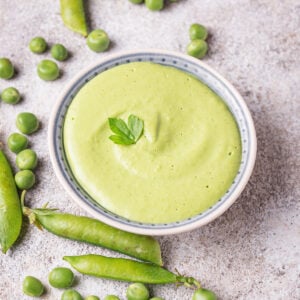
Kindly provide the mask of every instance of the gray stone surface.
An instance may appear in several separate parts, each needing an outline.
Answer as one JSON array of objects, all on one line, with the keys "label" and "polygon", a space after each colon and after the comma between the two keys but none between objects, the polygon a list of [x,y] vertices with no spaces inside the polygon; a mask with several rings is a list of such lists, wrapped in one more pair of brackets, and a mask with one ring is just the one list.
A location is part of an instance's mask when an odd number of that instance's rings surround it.
[{"label": "gray stone surface", "polygon": [[[300,96],[300,0],[182,0],[159,13],[152,13],[142,6],[134,6],[127,0],[88,0],[91,28],[105,28],[113,41],[113,47],[108,53],[102,54],[91,53],[85,45],[85,40],[64,27],[59,15],[59,1],[31,0],[0,0],[0,57],[10,57],[18,70],[18,75],[11,81],[0,80],[0,90],[13,84],[21,91],[24,99],[19,105],[11,106],[0,103],[0,140],[4,142],[9,134],[16,130],[14,122],[17,112],[32,111],[41,119],[43,129],[30,138],[32,148],[37,151],[41,162],[37,171],[38,183],[36,188],[28,193],[27,204],[37,208],[49,200],[51,207],[82,215],[86,214],[70,198],[57,181],[50,164],[47,146],[47,125],[51,109],[64,85],[83,67],[108,54],[127,49],[152,48],[168,49],[183,52],[188,42],[188,27],[193,22],[200,22],[208,26],[211,35],[209,39],[210,53],[204,61],[221,73],[238,88],[252,111],[258,135],[258,156],[254,173],[246,189],[236,203],[222,216],[210,224],[190,233],[159,238],[167,268],[180,271],[200,279],[205,287],[213,289],[222,300],[244,299],[251,300],[300,299],[300,232],[299,175],[300,157],[299,136]],[[66,266],[61,257],[67,254],[100,253],[106,255],[114,255],[109,251],[59,238],[48,233],[39,231],[25,222],[21,237],[16,245],[5,255],[0,255],[0,299],[31,299],[22,295],[21,288],[23,276],[30,274],[39,277],[47,286],[47,293],[41,299],[59,299],[61,291],[48,287],[47,274],[54,266]],[[43,35],[50,44],[61,42],[72,52],[72,58],[60,65],[63,71],[62,79],[50,83],[42,82],[36,75],[35,66],[41,58],[49,57],[49,52],[44,55],[33,55],[27,48],[28,40],[37,35]],[[78,283],[75,287],[84,295],[95,293],[103,299],[106,294],[113,293],[125,299],[126,284],[87,277],[76,274]],[[150,287],[154,294],[169,300],[191,299],[191,290],[169,286]],[[15,156],[8,154],[12,161]]]}]

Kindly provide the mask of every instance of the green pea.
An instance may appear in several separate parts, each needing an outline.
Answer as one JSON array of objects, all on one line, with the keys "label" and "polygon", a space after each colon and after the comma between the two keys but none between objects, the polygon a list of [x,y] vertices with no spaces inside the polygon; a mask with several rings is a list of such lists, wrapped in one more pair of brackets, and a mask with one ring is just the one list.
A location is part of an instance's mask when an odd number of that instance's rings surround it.
[{"label": "green pea", "polygon": [[30,41],[29,46],[30,51],[37,54],[40,54],[45,52],[47,48],[47,44],[44,38],[40,37],[35,37]]},{"label": "green pea", "polygon": [[[87,300],[100,300],[100,298],[96,296],[92,295],[88,296],[84,299]],[[107,298],[103,299],[105,300]]]},{"label": "green pea", "polygon": [[40,78],[46,81],[52,81],[56,80],[59,76],[59,68],[57,64],[51,60],[45,59],[40,62],[37,67],[37,72]]},{"label": "green pea", "polygon": [[64,291],[61,297],[61,300],[83,300],[82,296],[75,290],[71,289]]},{"label": "green pea", "polygon": [[127,288],[126,295],[128,300],[148,300],[149,298],[149,292],[147,288],[144,284],[140,283],[134,283],[128,286],[130,287]]},{"label": "green pea", "polygon": [[104,30],[98,29],[97,30],[93,30],[88,36],[86,41],[89,48],[93,51],[98,52],[102,52],[106,50],[109,46],[110,42],[109,38],[107,34]]},{"label": "green pea", "polygon": [[217,296],[211,291],[206,289],[200,288],[195,291],[193,295],[192,300],[217,300]]},{"label": "green pea", "polygon": [[68,52],[66,48],[61,44],[56,44],[52,46],[51,50],[51,54],[53,58],[59,61],[63,61],[67,59],[68,55]]},{"label": "green pea", "polygon": [[5,89],[4,89],[1,94],[1,98],[3,102],[10,104],[15,104],[19,102],[21,98],[20,95],[19,91],[15,88],[13,87],[9,87]]},{"label": "green pea", "polygon": [[164,7],[164,0],[145,0],[146,7],[150,10],[154,11],[158,11],[163,9]]},{"label": "green pea", "polygon": [[16,159],[16,164],[20,170],[32,170],[36,167],[38,159],[36,154],[33,150],[29,149],[25,149],[17,154]]},{"label": "green pea", "polygon": [[15,153],[18,153],[23,150],[27,148],[28,144],[28,140],[25,136],[18,133],[12,133],[8,138],[8,139],[7,143],[10,150]]},{"label": "green pea", "polygon": [[200,59],[201,58],[203,58],[206,54],[208,50],[208,46],[206,42],[203,40],[197,39],[192,41],[191,42],[187,48],[187,52],[189,55]]},{"label": "green pea", "polygon": [[206,40],[207,36],[208,36],[208,32],[206,28],[202,25],[196,23],[191,25],[189,31],[191,41],[192,40],[200,39],[202,40]]},{"label": "green pea", "polygon": [[144,0],[129,0],[130,2],[136,4],[140,4],[144,2]]},{"label": "green pea", "polygon": [[39,127],[39,122],[37,118],[34,114],[27,112],[22,112],[24,113],[19,113],[16,120],[16,125],[19,130],[24,134],[31,134],[37,131]]},{"label": "green pea", "polygon": [[[150,300],[165,300],[163,298],[159,297],[152,297],[154,298],[150,298]],[[173,2],[174,2],[174,1],[173,0]]]},{"label": "green pea", "polygon": [[9,79],[13,77],[14,73],[14,68],[10,60],[6,58],[0,58],[0,78],[5,79]]},{"label": "green pea", "polygon": [[20,171],[15,174],[15,180],[17,187],[21,190],[29,190],[35,183],[35,177],[34,173],[30,170],[23,170],[21,171]]},{"label": "green pea", "polygon": [[40,280],[32,276],[26,276],[23,281],[23,293],[29,296],[36,297],[38,297],[42,295],[44,291],[44,287]]},{"label": "green pea", "polygon": [[120,300],[120,298],[114,295],[108,295],[103,299],[106,300]]},{"label": "green pea", "polygon": [[68,268],[61,267],[57,267],[52,270],[49,275],[48,278],[50,285],[56,288],[70,288],[74,280],[74,275],[72,271]]}]

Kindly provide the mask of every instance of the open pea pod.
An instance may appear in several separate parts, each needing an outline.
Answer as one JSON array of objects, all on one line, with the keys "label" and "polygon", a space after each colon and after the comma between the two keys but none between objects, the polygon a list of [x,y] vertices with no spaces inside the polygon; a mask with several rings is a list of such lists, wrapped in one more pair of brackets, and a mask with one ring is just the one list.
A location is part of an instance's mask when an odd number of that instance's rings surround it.
[{"label": "open pea pod", "polygon": [[78,33],[84,36],[88,36],[88,32],[86,20],[84,8],[84,1],[82,0],[60,0],[61,17],[66,27],[67,27],[73,31]]},{"label": "open pea pod", "polygon": [[20,233],[22,222],[22,212],[19,197],[10,165],[2,150],[0,150],[0,241],[2,252],[6,253],[8,249],[12,246],[17,239]]}]

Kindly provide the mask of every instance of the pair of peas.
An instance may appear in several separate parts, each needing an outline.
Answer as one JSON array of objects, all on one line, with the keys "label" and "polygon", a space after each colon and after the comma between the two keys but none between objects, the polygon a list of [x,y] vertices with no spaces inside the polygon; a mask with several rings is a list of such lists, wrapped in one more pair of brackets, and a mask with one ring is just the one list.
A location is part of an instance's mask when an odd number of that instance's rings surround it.
[{"label": "pair of peas", "polygon": [[[21,98],[19,91],[16,88],[12,87],[8,87],[2,91],[1,96],[2,101],[9,104],[15,104],[19,102]],[[11,79],[15,73],[13,64],[12,63],[8,58],[0,58],[0,78],[5,79]]]},{"label": "pair of peas", "polygon": [[[38,64],[37,69],[38,76],[42,79],[46,81],[52,81],[57,79],[60,73],[58,65],[52,60],[45,59]],[[29,44],[29,48],[33,53],[38,54],[44,53],[47,49],[48,45],[45,39],[41,37],[36,37],[31,40]],[[55,60],[60,61],[65,61],[68,57],[68,52],[64,45],[60,44],[54,44],[51,48],[51,55]]]},{"label": "pair of peas", "polygon": [[[165,0],[128,0],[131,2],[135,4],[140,4],[145,3],[146,6],[149,10],[154,11],[158,11],[163,9],[164,8]],[[170,0],[170,2],[176,2],[179,0]]]},{"label": "pair of peas", "polygon": [[[74,279],[74,274],[70,269],[62,267],[57,267],[52,270],[49,274],[48,278],[50,285],[56,288],[68,288],[72,286]],[[40,297],[44,292],[44,286],[40,280],[32,276],[26,276],[23,281],[23,293],[29,296],[34,297]],[[77,299],[82,299],[79,293],[74,290],[70,289],[65,291],[62,295],[61,299],[63,300],[72,299],[76,300]],[[91,300],[94,298],[89,298]]]},{"label": "pair of peas", "polygon": [[208,36],[208,32],[207,30],[203,25],[195,23],[190,26],[189,33],[191,41],[189,45],[187,47],[187,53],[191,56],[201,59],[205,56],[208,50],[208,46],[206,42],[207,36]]},{"label": "pair of peas", "polygon": [[16,159],[16,164],[20,171],[15,174],[15,180],[17,187],[21,190],[27,190],[31,188],[35,183],[35,175],[32,170],[37,166],[38,159],[35,151],[30,149],[26,149],[28,146],[28,138],[24,134],[28,135],[33,133],[38,130],[39,126],[39,122],[37,118],[34,114],[27,112],[19,113],[16,120],[16,126],[23,134],[18,133],[14,133],[9,136],[7,142],[9,149],[13,152],[17,154]]}]

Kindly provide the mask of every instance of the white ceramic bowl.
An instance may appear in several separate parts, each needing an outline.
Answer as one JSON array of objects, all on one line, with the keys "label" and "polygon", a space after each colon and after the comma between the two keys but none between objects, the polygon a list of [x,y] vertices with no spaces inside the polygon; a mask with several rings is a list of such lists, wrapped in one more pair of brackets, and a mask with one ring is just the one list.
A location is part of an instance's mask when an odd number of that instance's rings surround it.
[{"label": "white ceramic bowl", "polygon": [[[94,217],[112,226],[134,233],[150,235],[166,235],[178,233],[191,230],[204,225],[210,222],[225,212],[231,206],[241,193],[248,181],[252,172],[254,166],[256,155],[256,133],[250,113],[244,101],[238,92],[229,82],[208,66],[202,62],[189,56],[173,52],[162,50],[143,50],[139,51],[134,51],[122,52],[108,56],[82,71],[66,86],[56,103],[51,116],[49,126],[49,146],[51,159],[56,175],[63,186],[74,200]],[[204,212],[186,220],[167,224],[145,224],[128,220],[112,213],[103,208],[88,195],[76,181],[67,163],[64,151],[62,139],[62,133],[65,115],[70,104],[78,91],[85,84],[100,73],[114,67],[119,65],[139,61],[148,61],[174,67],[194,75],[207,85],[225,101],[235,118],[238,125],[241,136],[242,144],[242,157],[240,167],[235,179],[226,194],[214,205]]]}]

